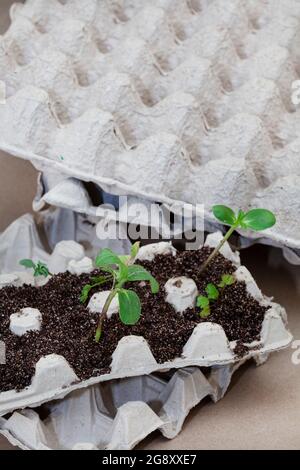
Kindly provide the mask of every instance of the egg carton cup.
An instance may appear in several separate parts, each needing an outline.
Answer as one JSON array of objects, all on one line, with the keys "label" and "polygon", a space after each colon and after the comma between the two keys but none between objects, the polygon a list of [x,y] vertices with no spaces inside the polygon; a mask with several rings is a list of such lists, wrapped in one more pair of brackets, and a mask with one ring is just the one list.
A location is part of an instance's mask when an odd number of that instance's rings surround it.
[{"label": "egg carton cup", "polygon": [[189,412],[206,397],[210,397],[214,403],[221,399],[228,389],[233,374],[241,364],[212,367],[205,371],[195,367],[185,368],[158,376],[154,374],[127,378],[96,385],[70,393],[65,399],[47,403],[43,408],[47,415],[46,420],[39,417],[39,410],[27,409],[15,412],[8,418],[0,417],[0,434],[7,438],[11,444],[27,450],[128,450],[133,448],[154,430],[159,430],[165,438],[172,439],[178,435]]},{"label": "egg carton cup", "polygon": [[37,226],[32,215],[30,214],[25,214],[10,224],[6,230],[0,234],[0,274],[10,274],[13,272],[21,269],[19,262],[20,260],[25,258],[32,259],[38,259],[44,262],[48,262],[48,255],[42,242],[38,230]]},{"label": "egg carton cup", "polygon": [[[162,204],[158,205],[149,200],[136,196],[127,196],[123,200],[121,196],[115,196],[104,193],[99,186],[95,185],[95,189],[101,196],[103,202],[100,206],[93,203],[88,190],[82,181],[75,178],[65,176],[53,171],[46,171],[38,176],[37,192],[33,205],[35,211],[43,211],[47,204],[54,207],[66,209],[69,218],[77,217],[73,213],[80,214],[79,219],[90,217],[99,229],[98,235],[108,231],[108,226],[117,226],[122,233],[127,233],[127,225],[142,226],[147,234],[150,229],[161,235],[164,239],[180,238],[184,232],[188,233],[192,229],[198,240],[202,241],[202,235],[203,231],[212,232],[223,230],[222,225],[201,205],[194,206],[186,204],[183,209],[182,204]],[[300,249],[293,248],[285,238],[279,238],[267,230],[267,236],[240,229],[238,233],[238,248],[243,249],[257,243],[273,246],[281,248],[284,256],[290,264],[300,265]],[[284,172],[285,166],[288,162],[287,157],[282,151],[282,156],[277,162],[278,171]],[[178,218],[178,223],[170,224],[174,213]],[[293,163],[297,163],[297,154],[294,152]],[[94,245],[100,244],[95,237]],[[285,215],[282,219],[289,223]],[[294,164],[293,171],[297,171]],[[61,218],[61,224],[65,218]]]},{"label": "egg carton cup", "polygon": [[[6,85],[6,103],[0,106],[0,119],[4,124],[0,130],[0,148],[13,155],[30,160],[40,171],[55,171],[74,180],[94,182],[110,194],[135,196],[168,204],[203,203],[207,209],[205,216],[209,222],[213,218],[208,208],[223,201],[236,208],[264,207],[276,212],[278,223],[264,235],[273,242],[292,249],[300,249],[299,196],[300,166],[297,158],[299,138],[299,112],[292,100],[292,84],[299,78],[300,66],[300,4],[295,0],[268,0],[264,1],[228,0],[225,8],[222,0],[202,1],[156,0],[150,3],[139,0],[123,0],[111,2],[87,0],[84,13],[78,0],[69,0],[62,4],[56,0],[29,0],[24,4],[14,4],[11,10],[12,25],[0,40],[0,78]],[[57,194],[68,192],[60,186]]]},{"label": "egg carton cup", "polygon": [[[208,322],[204,322],[197,325],[183,349],[181,356],[164,363],[157,363],[146,340],[140,336],[132,335],[123,337],[119,342],[112,356],[111,368],[110,372],[81,382],[64,357],[60,355],[52,354],[43,357],[37,362],[35,373],[31,385],[19,392],[13,390],[0,393],[0,416],[17,409],[28,407],[34,407],[51,400],[65,397],[71,392],[99,383],[121,378],[143,375],[192,366],[204,367],[221,366],[238,363],[239,359],[234,352],[236,341],[229,342],[223,329],[220,325]],[[221,253],[236,266],[235,275],[237,279],[246,283],[248,292],[262,305],[268,308],[263,322],[260,340],[250,344],[246,358],[263,358],[271,352],[287,347],[292,342],[292,337],[287,328],[286,312],[281,306],[273,302],[262,294],[248,270],[244,266],[240,266],[239,253],[233,253],[228,243],[223,246]],[[148,245],[139,249],[138,260],[153,260],[157,254],[171,254],[176,255],[176,250],[167,242],[161,242],[156,244]],[[59,245],[51,256],[52,261],[56,261],[59,267],[70,262],[71,249],[63,250],[66,245]],[[205,246],[216,247],[222,236],[220,232],[207,236]],[[74,242],[69,242],[71,247],[74,248]],[[49,264],[50,270],[56,266]]]},{"label": "egg carton cup", "polygon": [[[48,265],[49,270],[52,274],[56,274],[68,271],[74,274],[90,273],[94,268],[92,259],[86,255],[86,251],[83,245],[73,240],[62,240],[55,245],[53,252],[49,254],[44,250],[33,218],[29,213],[14,222],[4,233],[0,235],[0,256],[1,264],[0,275],[0,288],[12,285],[19,287],[25,284],[40,286],[50,279],[42,276],[34,277],[27,268],[22,268],[19,263],[21,258],[33,258],[34,261],[38,260]],[[113,249],[119,248],[120,252],[124,254],[123,245],[115,240],[107,244],[104,244],[101,248],[109,247]],[[7,266],[14,266],[14,272],[7,273]],[[10,247],[11,240],[14,240],[14,245]],[[5,252],[4,260],[1,256],[2,252]],[[126,241],[130,248],[131,245],[128,239]],[[20,237],[22,244],[18,243]],[[11,237],[14,233],[17,237]]]},{"label": "egg carton cup", "polygon": [[[101,205],[95,205],[92,200],[88,190],[85,186],[83,182],[73,178],[67,178],[54,172],[46,172],[38,176],[38,185],[36,194],[33,205],[35,211],[43,211],[47,205],[68,210],[86,217],[90,217],[98,225],[99,235],[101,232],[101,226],[104,230],[108,225],[123,227],[122,233],[126,233],[126,228],[127,224],[136,226],[138,225],[142,226],[146,229],[151,228],[160,232],[163,238],[169,239],[175,236],[182,235],[183,231],[182,220],[177,225],[171,226],[170,222],[171,218],[171,214],[170,207],[163,204],[159,205],[145,199],[135,196],[130,196],[122,197],[110,195],[103,192],[100,187],[94,187],[102,201]],[[203,232],[204,224],[204,215],[201,207],[197,208],[187,206],[185,212],[185,227],[195,227],[195,223],[197,222],[197,228]],[[179,207],[176,207],[179,216]]]},{"label": "egg carton cup", "polygon": [[55,272],[58,270],[66,268],[66,262],[59,261],[60,267],[56,263],[54,256],[49,254],[49,246],[52,252],[57,252],[57,245],[62,243],[63,247],[67,241],[68,251],[71,250],[71,258],[68,260],[74,260],[81,261],[84,252],[84,257],[95,258],[100,249],[108,247],[119,253],[124,254],[130,252],[131,243],[126,235],[125,227],[121,226],[119,228],[121,236],[115,239],[105,239],[101,240],[97,237],[96,228],[96,223],[85,216],[75,213],[70,210],[58,208],[56,209],[53,208],[42,211],[40,215],[40,220],[36,221],[34,217],[30,214],[26,214],[15,220],[4,232],[0,234],[0,274],[22,276],[26,280],[32,280],[30,276],[19,264],[20,260],[25,258],[29,259],[38,260],[51,265]]},{"label": "egg carton cup", "polygon": [[[47,405],[51,417],[46,422],[41,420],[37,412],[27,409],[21,412],[15,412],[10,419],[0,418],[0,431],[12,444],[24,449],[52,449],[63,448],[86,449],[102,448],[113,449],[130,449],[140,440],[155,429],[160,429],[165,437],[172,438],[179,432],[189,410],[208,394],[215,401],[223,396],[230,381],[232,373],[239,365],[230,366],[213,367],[208,378],[198,369],[191,368],[177,371],[170,381],[152,375],[107,382],[76,392],[72,392],[66,400]],[[14,254],[18,257],[15,252],[20,246],[19,256],[24,256],[24,247],[31,249],[25,254],[29,257],[32,252],[45,262],[49,262],[49,257],[41,247],[41,242],[32,216],[26,215],[17,220],[5,233],[6,243],[4,247],[4,236],[0,242],[0,246],[9,251],[9,241],[14,240]],[[24,282],[30,283],[34,280],[29,274],[17,272],[11,276],[0,276],[0,282],[2,286],[10,284],[20,285]],[[115,407],[112,411],[103,405],[104,397],[106,403],[109,398]],[[94,429],[92,417],[95,413],[95,406],[97,406],[97,421]],[[160,401],[159,410],[151,405]],[[86,424],[83,430],[81,424],[83,419]],[[11,259],[11,264],[15,266],[15,260]],[[56,210],[56,217],[61,210]],[[139,427],[142,418],[143,426]],[[77,431],[71,436],[73,429]],[[166,372],[163,377],[169,377]],[[6,277],[6,284],[2,282]]]}]

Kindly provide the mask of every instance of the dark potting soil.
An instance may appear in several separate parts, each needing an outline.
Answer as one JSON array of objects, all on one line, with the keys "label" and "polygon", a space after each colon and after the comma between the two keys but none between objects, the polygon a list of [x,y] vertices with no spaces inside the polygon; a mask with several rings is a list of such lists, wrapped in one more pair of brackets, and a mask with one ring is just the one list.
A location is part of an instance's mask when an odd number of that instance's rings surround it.
[{"label": "dark potting soil", "polygon": [[[164,283],[172,277],[187,276],[194,280],[201,294],[205,294],[205,287],[210,282],[217,284],[224,273],[234,273],[235,267],[220,254],[202,275],[199,274],[199,267],[212,250],[206,247],[198,251],[181,252],[175,257],[168,255],[157,256],[153,262],[139,262],[156,278],[160,285],[160,292],[153,296],[148,285],[132,282],[129,287],[138,293],[142,306],[141,320],[135,326],[126,326],[120,322],[118,315],[113,315],[111,319],[104,322],[102,338],[98,344],[93,340],[99,314],[89,312],[86,306],[80,303],[80,295],[82,287],[89,282],[90,276],[85,274],[78,276],[66,273],[53,276],[45,286],[37,288],[26,285],[22,287],[7,287],[0,290],[0,340],[6,343],[6,365],[0,365],[0,391],[15,389],[19,390],[29,385],[34,374],[37,361],[43,356],[54,353],[65,357],[81,380],[109,372],[113,353],[121,337],[132,334],[143,336],[147,341],[156,360],[161,363],[172,360],[180,355],[194,328],[201,321],[211,321],[221,325],[230,341],[238,340],[239,344],[248,343],[259,338],[266,309],[248,294],[244,283],[238,282],[225,288],[219,299],[212,305],[211,314],[208,319],[200,319],[199,308],[188,309],[182,316],[174,311],[173,307],[165,301]],[[13,334],[9,330],[10,315],[26,307],[37,308],[42,314],[42,327],[40,332],[29,332],[21,338]],[[94,290],[91,295],[100,290],[110,290],[110,283]],[[245,350],[239,348],[240,353]]]}]

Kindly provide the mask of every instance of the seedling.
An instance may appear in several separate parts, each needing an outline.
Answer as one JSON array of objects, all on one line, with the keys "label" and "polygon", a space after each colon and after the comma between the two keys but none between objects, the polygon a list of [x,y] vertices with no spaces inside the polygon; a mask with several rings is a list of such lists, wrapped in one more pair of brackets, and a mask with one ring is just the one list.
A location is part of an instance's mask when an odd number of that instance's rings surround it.
[{"label": "seedling", "polygon": [[138,296],[133,290],[123,288],[125,283],[137,281],[149,281],[152,293],[157,293],[159,289],[159,285],[155,279],[146,269],[139,265],[135,265],[134,261],[139,249],[139,243],[135,243],[132,247],[130,256],[119,256],[109,249],[104,249],[100,252],[95,261],[96,266],[107,274],[102,276],[92,277],[93,282],[83,287],[81,295],[81,302],[86,302],[91,289],[110,280],[112,281],[112,287],[100,314],[98,324],[95,335],[95,341],[99,343],[102,333],[103,323],[108,311],[110,305],[115,296],[118,296],[119,306],[119,312],[120,320],[126,325],[133,325],[137,323],[141,314],[141,304]]},{"label": "seedling", "polygon": [[211,304],[219,298],[226,286],[234,285],[236,279],[232,275],[228,274],[223,274],[220,283],[216,286],[212,283],[208,284],[205,289],[207,296],[202,295],[198,296],[197,301],[197,306],[201,308],[200,315],[201,318],[206,318],[210,315],[211,311]]},{"label": "seedling", "polygon": [[108,275],[106,276],[95,276],[91,277],[91,283],[84,286],[81,292],[80,301],[84,304],[88,299],[89,294],[92,289],[112,280],[113,279],[112,275]]},{"label": "seedling", "polygon": [[34,273],[33,272],[34,277],[43,276],[43,277],[47,277],[51,274],[48,269],[47,265],[39,261],[36,263],[29,259],[23,259],[18,263],[28,269],[33,269]]},{"label": "seedling", "polygon": [[212,209],[214,216],[220,221],[230,226],[230,228],[218,245],[200,268],[200,272],[203,272],[218,253],[224,244],[230,237],[237,228],[242,228],[257,231],[262,231],[271,227],[276,224],[276,217],[271,211],[264,209],[253,209],[247,212],[239,210],[236,215],[231,208],[223,205],[215,205]]}]

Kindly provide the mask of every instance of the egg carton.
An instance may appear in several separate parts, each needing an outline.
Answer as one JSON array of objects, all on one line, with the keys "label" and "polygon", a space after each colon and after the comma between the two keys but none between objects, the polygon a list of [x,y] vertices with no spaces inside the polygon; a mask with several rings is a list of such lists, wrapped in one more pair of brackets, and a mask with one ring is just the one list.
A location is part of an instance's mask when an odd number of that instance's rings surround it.
[{"label": "egg carton", "polygon": [[[38,229],[31,214],[25,214],[10,225],[0,236],[0,286],[3,287],[12,283],[18,286],[23,284],[23,282],[27,283],[34,284],[33,276],[26,271],[19,271],[22,269],[19,262],[23,257],[41,261],[48,264],[50,271],[54,273],[65,272],[69,267],[69,261],[78,262],[85,258],[85,251],[82,245],[72,240],[61,241],[57,243],[51,255],[46,252],[41,240]],[[15,273],[7,273],[9,266],[13,267]]]},{"label": "egg carton", "polygon": [[296,0],[268,0],[264,1],[228,0],[225,9],[222,0],[170,1],[121,0],[112,2],[87,0],[84,13],[78,0],[69,0],[63,4],[56,0],[27,0],[26,5],[14,4],[11,10],[12,25],[0,41],[0,79],[6,84],[7,102],[0,107],[0,117],[5,124],[0,129],[0,148],[13,155],[28,159],[40,170],[52,170],[80,181],[93,181],[109,193],[133,195],[165,203],[203,203],[206,207],[206,220],[211,221],[210,205],[224,201],[237,208],[262,206],[275,211],[278,221],[277,225],[265,233],[268,240],[292,249],[300,249],[298,214],[300,210],[298,192],[300,172],[297,156],[299,114],[292,102],[292,83],[299,78],[300,6]]},{"label": "egg carton", "polygon": [[[56,0],[28,0],[24,5],[16,4],[11,8],[12,25],[0,41],[0,78],[6,85],[7,101],[0,108],[0,116],[5,124],[0,131],[0,147],[12,154],[29,159],[41,170],[52,169],[82,181],[93,181],[110,193],[134,195],[167,203],[176,202],[204,203],[207,207],[222,200],[235,207],[263,206],[277,212],[278,224],[265,233],[268,239],[293,249],[300,249],[298,214],[299,165],[296,157],[299,134],[299,114],[291,100],[293,82],[299,77],[300,9],[297,0],[269,0],[263,1],[229,0],[225,6],[221,0],[169,1],[122,0],[111,2],[87,0],[84,13],[78,0],[69,0],[63,4]],[[208,209],[205,216],[210,221],[211,215]]]},{"label": "egg carton", "polygon": [[[239,363],[234,365],[212,367],[209,373],[204,374],[198,368],[190,368],[179,370],[174,374],[167,373],[159,377],[153,375],[110,381],[73,392],[64,400],[46,405],[49,418],[45,421],[40,418],[38,413],[30,409],[14,413],[8,420],[0,417],[0,433],[13,444],[23,449],[54,449],[61,448],[88,449],[100,448],[115,449],[130,449],[155,429],[159,429],[166,438],[173,438],[178,434],[190,409],[208,395],[215,401],[223,397],[230,382],[233,371],[239,367]],[[0,238],[2,274],[11,265],[14,270],[21,256],[29,257],[38,258],[47,263],[49,258],[42,244],[33,217],[27,214],[13,223]],[[8,284],[20,285],[24,282],[33,282],[32,277],[26,273],[15,272],[13,275],[7,276],[0,275],[0,283],[2,287]],[[57,219],[66,221],[65,212],[62,217],[58,208],[52,215],[51,227],[56,225]],[[97,409],[97,423],[95,429],[92,424],[95,416],[95,405]],[[60,232],[67,233],[64,224],[59,223]],[[159,401],[160,407],[152,406]],[[9,245],[14,240],[13,250]],[[81,422],[86,423],[83,430]],[[67,227],[71,221],[67,218]],[[75,428],[75,434],[71,435]],[[76,214],[71,214],[77,218]]]},{"label": "egg carton", "polygon": [[[104,193],[97,185],[93,188],[98,196],[97,201],[93,202],[88,189],[83,182],[73,178],[67,178],[55,172],[46,172],[38,177],[38,188],[33,204],[34,210],[43,212],[47,206],[65,209],[72,219],[72,214],[81,214],[80,218],[84,218],[92,220],[96,227],[95,231],[100,241],[104,242],[110,227],[118,230],[121,238],[125,240],[127,236],[128,226],[142,226],[145,230],[143,234],[160,233],[163,239],[169,239],[175,237],[181,238],[183,231],[194,229],[198,231],[199,239],[203,242],[204,222],[204,217],[202,205],[195,210],[191,205],[185,212],[183,219],[178,217],[178,223],[171,225],[171,210],[166,204],[154,204],[150,201],[136,196],[119,197]],[[140,232],[142,239],[148,238]]]},{"label": "egg carton", "polygon": [[[53,264],[50,260],[52,257],[48,251],[57,251],[57,245],[62,242],[64,247],[65,242],[71,241],[68,250],[74,246],[81,257],[84,248],[84,254],[90,258],[95,258],[99,250],[107,247],[121,254],[129,253],[131,244],[126,234],[125,226],[120,225],[120,238],[99,240],[96,231],[97,225],[87,217],[73,212],[69,210],[59,208],[43,210],[38,221],[30,214],[25,214],[14,221],[4,232],[0,234],[0,274],[12,274],[14,271],[18,276],[21,268],[19,261],[24,258],[28,259],[39,260],[47,264]],[[76,252],[71,255],[76,258]],[[57,265],[52,267],[56,269]],[[73,241],[77,243],[73,245]],[[65,262],[62,266],[66,266]]]},{"label": "egg carton", "polygon": [[[197,325],[183,349],[181,357],[162,363],[157,363],[146,340],[140,336],[132,335],[123,337],[119,342],[112,356],[111,369],[109,373],[81,381],[63,356],[52,354],[43,357],[37,362],[35,373],[31,385],[21,391],[12,390],[0,393],[0,416],[17,409],[28,407],[34,407],[51,400],[66,397],[70,392],[103,382],[121,378],[150,374],[156,372],[195,366],[202,367],[223,366],[237,363],[239,359],[234,352],[236,341],[229,342],[223,329],[220,325],[209,322],[204,322]],[[224,256],[233,262],[236,267],[235,275],[237,279],[245,282],[249,293],[268,309],[263,322],[260,340],[249,344],[250,348],[246,358],[256,357],[258,361],[273,351],[279,350],[288,346],[293,339],[287,328],[286,312],[281,306],[273,302],[262,294],[248,270],[244,266],[240,266],[239,254],[232,252],[230,246],[226,242],[221,251]],[[167,242],[161,242],[156,244],[148,245],[141,248],[138,256],[140,260],[153,260],[157,254],[172,254],[176,256],[176,250]],[[51,257],[53,264],[49,263],[49,268],[55,272],[55,261],[59,267],[66,269],[66,265],[70,266],[71,249],[63,250],[64,246],[60,245],[54,252]],[[206,246],[215,247],[220,242],[221,232],[207,236]],[[172,298],[176,304],[175,293],[170,301],[173,305]],[[74,242],[69,242],[72,249]]]},{"label": "egg carton", "polygon": [[66,449],[81,450],[130,450],[154,430],[159,430],[166,438],[171,439],[178,435],[190,410],[202,401],[205,397],[209,397],[215,402],[221,399],[227,391],[233,374],[240,364],[233,366],[213,367],[205,371],[195,367],[185,368],[159,376],[154,374],[123,379],[100,384],[73,392],[63,399],[42,406],[48,418],[42,419],[39,415],[39,410],[28,409],[14,412],[8,419],[0,418],[0,434],[4,435],[11,443],[25,450],[61,450]]},{"label": "egg carton", "polygon": [[[121,237],[124,241],[127,235],[128,225],[142,227],[143,231],[139,230],[141,237],[146,238],[151,234],[159,233],[163,239],[181,239],[183,234],[193,237],[198,237],[192,249],[197,249],[202,242],[204,231],[211,232],[224,229],[205,209],[203,205],[192,206],[188,204],[183,207],[179,204],[155,204],[151,201],[137,196],[115,196],[105,193],[95,184],[94,189],[103,203],[99,204],[92,201],[89,191],[82,181],[71,177],[67,177],[55,171],[46,171],[38,177],[38,187],[33,206],[35,211],[43,211],[47,205],[64,209],[59,212],[65,215],[58,220],[66,226],[65,214],[71,221],[77,217],[79,221],[91,219],[96,227],[93,245],[99,245],[98,237],[103,243],[107,236],[109,226],[115,235],[117,227]],[[245,230],[239,230],[236,246],[240,249],[246,248],[258,242],[267,245],[275,246],[281,248],[284,256],[290,264],[300,265],[300,250],[286,245],[276,238],[270,237],[268,233],[259,235]],[[279,152],[273,165],[284,174],[284,166],[290,162],[282,150],[281,156]],[[294,172],[297,162],[297,154],[295,151],[290,166]],[[284,223],[289,224],[287,217],[283,217]],[[266,165],[270,174],[274,172]],[[175,213],[175,224],[171,222]],[[55,231],[51,230],[56,238]],[[46,224],[51,229],[52,225]],[[59,225],[55,224],[59,230]]]},{"label": "egg carton", "polygon": [[[81,220],[74,214],[75,218],[78,223],[76,232],[77,238],[81,239],[81,243],[68,239],[57,241],[51,254],[47,252],[39,234],[38,228],[31,214],[25,214],[11,224],[0,236],[0,288],[10,285],[20,286],[24,283],[35,285],[37,280],[41,282],[41,279],[35,279],[26,269],[21,267],[19,263],[22,258],[37,260],[47,264],[51,273],[56,274],[67,271],[67,270],[74,274],[80,274],[84,272],[90,272],[93,268],[93,262],[90,256],[86,255],[93,253],[94,257],[102,249],[108,247],[113,250],[117,250],[121,255],[130,252],[131,243],[128,239],[118,240],[111,240],[99,244],[91,250],[86,250],[83,245],[92,239],[91,231],[87,231],[87,237],[84,238],[85,231],[80,230],[80,224],[87,219]],[[53,222],[60,223],[60,236],[64,231],[65,225],[59,222],[61,217],[61,210],[48,214],[49,220],[45,217],[45,223],[50,224],[52,228],[56,226]],[[69,223],[70,219],[65,221]]]}]

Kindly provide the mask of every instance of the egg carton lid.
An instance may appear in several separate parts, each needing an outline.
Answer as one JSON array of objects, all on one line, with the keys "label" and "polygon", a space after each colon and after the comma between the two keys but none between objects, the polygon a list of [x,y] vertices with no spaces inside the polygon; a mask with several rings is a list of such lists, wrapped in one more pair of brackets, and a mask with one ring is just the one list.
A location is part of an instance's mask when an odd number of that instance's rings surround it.
[{"label": "egg carton lid", "polygon": [[[203,203],[207,209],[206,218],[212,220],[208,208],[223,201],[235,208],[265,207],[276,212],[278,223],[264,234],[264,238],[291,249],[300,249],[299,202],[299,111],[292,101],[292,85],[299,77],[300,66],[299,41],[300,4],[295,0],[286,0],[283,8],[278,0],[228,0],[225,10],[222,0],[201,1],[199,5],[183,0],[155,0],[147,5],[139,0],[106,2],[87,0],[84,13],[78,0],[67,0],[63,5],[57,0],[28,0],[24,5],[16,4],[11,9],[12,25],[0,40],[1,79],[6,87],[6,102],[0,105],[0,148],[13,155],[30,160],[39,170],[54,170],[68,177],[94,182],[110,193],[132,195],[167,204]],[[257,236],[242,232],[247,238]]]},{"label": "egg carton lid", "polygon": [[148,435],[157,429],[167,438],[172,439],[178,435],[190,410],[208,396],[215,402],[222,398],[228,389],[233,374],[241,364],[213,367],[204,373],[200,368],[195,367],[183,368],[160,377],[153,374],[128,378],[95,385],[72,393],[62,400],[51,402],[46,405],[47,417],[44,421],[35,410],[29,409],[14,412],[9,418],[0,417],[0,434],[4,435],[12,444],[26,450],[128,450],[133,448]]},{"label": "egg carton lid", "polygon": [[[207,367],[234,364],[240,360],[234,353],[236,342],[229,342],[223,329],[220,325],[208,321],[197,325],[183,349],[181,357],[165,363],[157,363],[144,337],[132,335],[123,337],[119,342],[113,354],[110,373],[80,381],[64,357],[54,354],[43,357],[37,362],[35,373],[30,386],[20,391],[11,390],[0,393],[0,416],[17,409],[38,406],[43,403],[55,399],[62,398],[75,390],[85,388],[92,385],[114,379],[150,374],[154,372],[183,368],[190,366]],[[235,274],[237,279],[245,282],[249,293],[262,305],[268,308],[263,322],[260,341],[253,342],[246,357],[263,357],[270,352],[279,350],[288,346],[292,340],[292,336],[287,328],[286,312],[282,307],[263,295],[249,272],[244,266],[240,266],[239,254],[232,251],[228,243],[223,246],[221,253],[237,266]],[[161,242],[143,247],[139,251],[139,259],[146,259],[153,258],[157,254],[169,253],[174,250],[169,242]],[[220,232],[208,235],[205,246],[216,247],[222,236]]]}]

